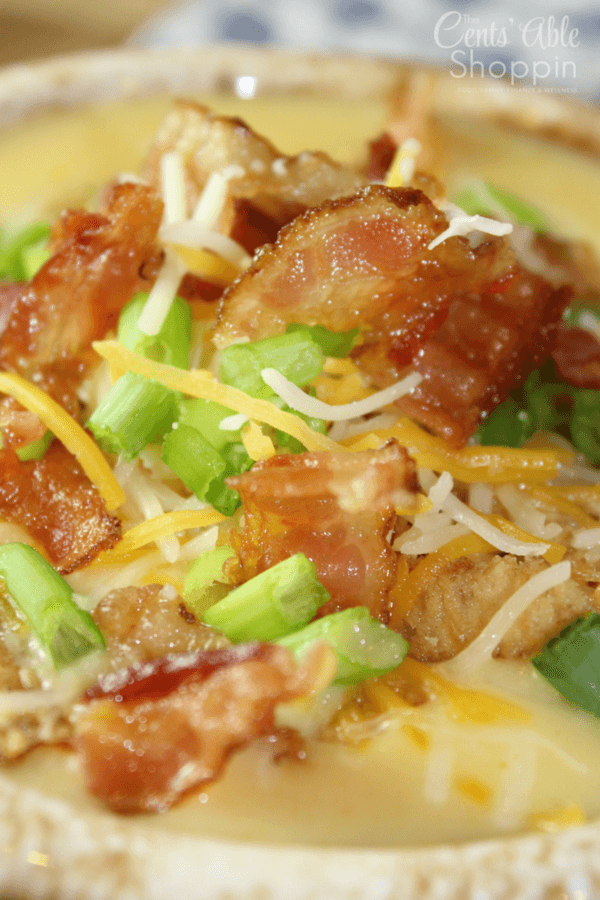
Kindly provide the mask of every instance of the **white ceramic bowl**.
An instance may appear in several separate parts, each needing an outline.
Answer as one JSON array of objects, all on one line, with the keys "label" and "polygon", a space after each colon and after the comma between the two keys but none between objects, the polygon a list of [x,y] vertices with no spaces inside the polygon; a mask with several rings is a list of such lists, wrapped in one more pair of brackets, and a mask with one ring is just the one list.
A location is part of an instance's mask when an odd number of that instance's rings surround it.
[{"label": "white ceramic bowl", "polygon": [[[0,777],[0,894],[4,897],[29,897],[92,900],[353,900],[593,900],[600,897],[600,824],[593,824],[552,835],[537,835],[452,846],[385,850],[329,849],[256,845],[188,836],[99,812],[88,804],[58,799],[52,785],[32,788],[10,770]],[[412,75],[412,67],[381,60],[282,53],[248,48],[214,46],[197,50],[148,52],[127,50],[69,57],[8,69],[0,74],[0,129],[10,127],[34,110],[169,91],[177,94],[232,91],[239,76],[254,76],[258,92],[320,91],[335,97],[372,97],[403,89]],[[571,104],[554,94],[523,95],[500,85],[494,93],[458,92],[456,81],[441,71],[435,77],[435,105],[452,115],[485,118],[501,126],[538,132],[597,156],[600,152],[600,113],[590,108]]]}]

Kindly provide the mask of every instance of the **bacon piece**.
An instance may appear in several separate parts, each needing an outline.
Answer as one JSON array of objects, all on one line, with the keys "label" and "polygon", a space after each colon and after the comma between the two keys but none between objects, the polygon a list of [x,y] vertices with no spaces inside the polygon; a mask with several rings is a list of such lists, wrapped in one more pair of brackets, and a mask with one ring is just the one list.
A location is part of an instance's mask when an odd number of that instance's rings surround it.
[{"label": "bacon piece", "polygon": [[287,650],[273,645],[255,644],[201,652],[181,657],[174,656],[124,672],[121,683],[103,691],[101,685],[92,695],[116,699],[99,699],[75,723],[74,745],[80,755],[89,789],[115,810],[121,812],[164,811],[188,789],[219,776],[229,756],[234,750],[271,731],[277,704],[305,695],[314,689],[323,670],[326,648],[318,648],[306,663],[298,668]]},{"label": "bacon piece", "polygon": [[322,608],[323,613],[358,605],[368,605],[375,616],[382,610],[387,593],[393,584],[396,567],[396,556],[386,539],[394,521],[396,505],[411,506],[417,489],[415,467],[407,452],[395,442],[379,450],[348,454],[314,452],[295,455],[279,455],[257,463],[249,472],[228,479],[228,484],[240,492],[244,514],[243,528],[229,534],[240,561],[242,581],[246,580],[298,552],[302,552],[315,563],[319,579],[331,594],[331,601]]},{"label": "bacon piece", "polygon": [[596,337],[582,329],[563,326],[558,329],[557,342],[551,354],[560,375],[564,380],[577,387],[600,390],[600,343]]},{"label": "bacon piece", "polygon": [[61,444],[54,442],[41,460],[22,464],[12,450],[0,450],[0,518],[24,526],[46,551],[51,562],[61,573],[66,574],[90,562],[100,551],[113,547],[120,537],[121,521],[107,513],[104,502],[75,459]]},{"label": "bacon piece", "polygon": [[463,238],[445,242],[429,252],[428,244],[448,226],[446,218],[421,191],[372,185],[351,196],[309,210],[282,229],[275,244],[258,254],[253,264],[223,296],[214,342],[221,347],[244,335],[253,340],[283,332],[289,322],[323,325],[333,330],[364,329],[364,339],[369,344],[390,337],[410,348],[407,363],[425,337],[439,324],[456,292],[475,290],[499,278],[514,262],[505,242],[489,242],[474,251]]},{"label": "bacon piece", "polygon": [[162,213],[162,202],[150,187],[128,183],[113,186],[108,196],[106,208],[100,213],[66,212],[59,222],[52,239],[51,250],[52,256],[28,284],[22,286],[20,295],[12,304],[0,342],[0,368],[27,373],[37,372],[41,366],[66,357],[74,357],[110,328],[120,310],[140,285],[139,271],[149,257],[156,253],[155,241]]},{"label": "bacon piece", "polygon": [[247,213],[243,208],[235,209],[235,200],[246,200],[278,226],[290,221],[306,208],[321,204],[325,199],[339,197],[355,191],[367,182],[363,177],[330,159],[325,153],[305,152],[293,157],[283,155],[266,139],[258,135],[240,119],[215,115],[207,108],[189,101],[178,101],[165,119],[147,160],[144,177],[159,190],[160,184],[159,166],[161,155],[176,149],[182,154],[185,167],[189,210],[193,208],[211,172],[221,172],[229,168],[228,176],[230,199],[219,229],[229,234]]},{"label": "bacon piece", "polygon": [[481,417],[507,398],[509,392],[547,359],[555,340],[562,313],[570,298],[570,289],[554,290],[542,279],[523,271],[507,292],[463,297],[453,301],[447,320],[428,341],[413,361],[412,368],[423,375],[424,379],[411,395],[400,399],[398,405],[404,413],[421,422],[455,446],[461,447],[477,427]]},{"label": "bacon piece", "polygon": [[181,597],[171,588],[154,584],[141,587],[134,586],[112,591],[101,600],[93,611],[93,617],[106,640],[113,664],[119,667],[141,661],[156,659],[170,653],[189,653],[194,651],[219,648],[229,643],[223,635],[200,622],[184,608]]}]

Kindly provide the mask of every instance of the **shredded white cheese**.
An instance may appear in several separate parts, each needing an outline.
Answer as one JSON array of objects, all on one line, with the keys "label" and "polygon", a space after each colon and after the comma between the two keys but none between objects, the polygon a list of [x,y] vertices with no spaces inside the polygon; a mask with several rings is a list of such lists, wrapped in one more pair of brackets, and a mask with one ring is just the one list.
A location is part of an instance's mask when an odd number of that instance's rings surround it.
[{"label": "shredded white cheese", "polygon": [[219,430],[228,431],[236,431],[243,427],[249,420],[249,417],[242,413],[239,413],[223,418],[219,424]]},{"label": "shredded white cheese", "polygon": [[512,224],[500,222],[490,218],[477,215],[469,216],[464,210],[446,201],[437,204],[438,208],[449,214],[449,227],[427,246],[430,251],[449,238],[456,236],[465,236],[474,231],[478,231],[498,236],[509,235],[513,230]]},{"label": "shredded white cheese", "polygon": [[534,600],[553,588],[569,580],[571,576],[571,562],[562,561],[533,576],[506,601],[475,640],[449,662],[441,666],[451,678],[455,677],[459,680],[481,666],[492,654],[512,625]]},{"label": "shredded white cheese", "polygon": [[166,225],[184,220],[187,214],[186,203],[185,173],[181,154],[175,150],[162,155],[160,159],[160,172],[162,193],[164,204],[163,224]]},{"label": "shredded white cheese", "polygon": [[173,251],[166,249],[164,263],[158,275],[156,282],[151,290],[138,322],[138,329],[148,336],[156,335],[160,330],[169,311],[186,270],[185,265]]},{"label": "shredded white cheese", "polygon": [[213,172],[207,180],[199,197],[192,215],[192,220],[199,222],[208,230],[215,230],[227,198],[227,181],[221,173]]},{"label": "shredded white cheese", "polygon": [[469,485],[469,506],[475,510],[484,514],[491,514],[493,510],[494,491],[491,485],[481,482]]},{"label": "shredded white cheese", "polygon": [[410,374],[400,381],[362,400],[340,405],[330,405],[308,395],[300,388],[293,384],[274,368],[266,368],[261,371],[261,375],[265,383],[282,399],[293,409],[309,416],[320,418],[330,421],[338,421],[354,418],[365,415],[393,402],[413,390],[421,381],[423,376],[415,372]]},{"label": "shredded white cheese", "polygon": [[250,264],[252,259],[243,247],[229,237],[218,232],[205,227],[203,222],[188,219],[188,220],[166,226],[161,229],[161,238],[165,243],[177,244],[190,247],[194,249],[201,249],[208,250],[216,254],[241,270],[246,269]]},{"label": "shredded white cheese", "polygon": [[550,548],[548,544],[542,543],[525,542],[507,535],[472,510],[454,495],[450,494],[443,503],[442,509],[450,515],[453,520],[466,526],[501,551],[519,556],[541,556]]},{"label": "shredded white cheese", "polygon": [[428,491],[428,496],[433,505],[433,509],[436,511],[440,510],[451,493],[455,482],[449,472],[443,472],[437,481]]},{"label": "shredded white cheese", "polygon": [[576,549],[589,549],[600,544],[600,527],[594,527],[596,528],[585,529],[581,529],[575,532],[572,539],[572,547]]}]

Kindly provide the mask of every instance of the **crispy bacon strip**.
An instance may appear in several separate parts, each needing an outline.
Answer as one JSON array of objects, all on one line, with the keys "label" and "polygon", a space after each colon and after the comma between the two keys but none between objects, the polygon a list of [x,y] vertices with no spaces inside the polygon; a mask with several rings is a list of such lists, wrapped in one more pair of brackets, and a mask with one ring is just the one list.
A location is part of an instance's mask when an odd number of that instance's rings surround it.
[{"label": "crispy bacon strip", "polygon": [[242,580],[246,580],[298,552],[302,552],[315,563],[319,579],[331,594],[331,601],[322,609],[323,613],[346,607],[368,604],[375,616],[381,611],[395,575],[396,557],[386,539],[394,521],[396,505],[411,506],[417,489],[415,467],[406,450],[394,442],[379,450],[353,454],[309,453],[294,455],[279,455],[258,463],[248,472],[228,480],[228,484],[239,491],[243,501],[244,527],[231,533],[230,538],[240,560]]},{"label": "crispy bacon strip", "polygon": [[102,499],[77,462],[62,445],[54,442],[41,460],[22,464],[12,450],[0,450],[0,518],[23,526],[45,548],[51,562],[63,575],[87,563],[101,551],[113,547],[120,538],[121,525],[120,520],[108,514]]},{"label": "crispy bacon strip", "polygon": [[289,653],[281,647],[265,644],[254,644],[200,652],[182,657],[167,657],[154,663],[124,671],[121,684],[112,683],[105,691],[101,685],[91,695],[104,698],[95,701],[76,723],[74,745],[80,755],[89,789],[117,812],[163,811],[188,789],[219,776],[229,756],[233,751],[272,729],[274,713],[277,704],[305,695],[315,687],[327,650],[319,647],[306,663],[298,668]]},{"label": "crispy bacon strip", "polygon": [[289,322],[320,324],[336,331],[362,327],[367,344],[393,339],[398,353],[403,347],[408,363],[427,335],[443,321],[452,298],[459,292],[475,290],[498,279],[514,262],[506,243],[494,240],[473,251],[464,238],[444,243],[430,252],[427,245],[448,226],[446,218],[419,189],[394,190],[373,184],[355,195],[311,209],[281,230],[276,243],[259,254],[250,268],[223,296],[215,341],[221,347],[244,335],[254,340],[284,331]]},{"label": "crispy bacon strip", "polygon": [[[321,204],[325,199],[339,197],[354,191],[366,183],[363,177],[318,152],[305,152],[293,157],[283,155],[265,138],[258,135],[240,119],[215,115],[207,108],[189,101],[178,101],[166,117],[148,157],[144,177],[158,189],[160,185],[159,168],[160,156],[175,149],[181,152],[185,167],[189,210],[193,208],[210,174],[228,169],[230,199],[219,227],[225,234],[235,231],[237,240],[246,246],[245,233],[253,226],[262,230],[265,236],[258,243],[271,239],[269,231],[289,221],[307,208]],[[262,224],[251,208],[266,217]],[[236,205],[240,201],[247,202],[250,206]]]},{"label": "crispy bacon strip", "polygon": [[110,328],[120,310],[140,285],[140,269],[157,250],[155,240],[162,213],[162,203],[154,191],[143,185],[128,183],[114,186],[109,192],[105,209],[100,213],[68,212],[60,219],[53,236],[51,247],[52,256],[28,284],[22,285],[18,299],[12,298],[9,316],[0,318],[5,326],[0,341],[0,368],[32,375],[42,366],[61,359],[74,357]]},{"label": "crispy bacon strip", "polygon": [[[400,399],[398,404],[404,413],[421,422],[455,446],[461,447],[477,427],[482,415],[490,411],[507,398],[510,391],[546,360],[554,344],[562,313],[571,296],[569,288],[555,290],[537,276],[522,271],[507,292],[463,297],[453,301],[447,320],[427,342],[413,361],[412,368],[421,373],[424,379],[411,395]],[[382,367],[376,373],[371,366],[368,370],[376,382],[381,383]],[[395,376],[391,372],[388,380],[393,381]]]}]

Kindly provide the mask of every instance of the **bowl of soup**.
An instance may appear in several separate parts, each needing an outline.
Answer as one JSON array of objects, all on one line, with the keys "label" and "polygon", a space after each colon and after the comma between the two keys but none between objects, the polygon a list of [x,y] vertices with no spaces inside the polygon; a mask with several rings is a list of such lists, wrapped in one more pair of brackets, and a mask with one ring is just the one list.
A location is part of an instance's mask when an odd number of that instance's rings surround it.
[{"label": "bowl of soup", "polygon": [[[600,501],[595,453],[595,339],[599,241],[593,198],[600,188],[600,115],[552,94],[522,94],[503,84],[463,93],[449,74],[384,60],[212,46],[191,51],[113,51],[11,67],[0,74],[0,202],[5,256],[24,269],[3,271],[0,389],[4,398],[0,540],[35,568],[12,570],[1,554],[7,675],[0,694],[3,814],[0,883],[3,892],[27,897],[354,898],[590,898],[599,891],[600,742],[589,670],[569,690],[556,656],[570,642],[595,641]],[[300,577],[299,595],[315,594],[314,608],[277,633],[262,623],[231,631],[211,611],[255,582],[268,596],[291,590]],[[54,642],[19,590],[36,571],[55,573],[85,632],[86,651]],[[158,434],[153,419],[140,446],[106,414],[106,397],[128,376],[152,391],[174,409]],[[208,457],[247,462],[209,475],[227,497],[200,484],[198,402],[221,410]],[[189,318],[185,362],[176,362],[163,326],[177,292]],[[268,378],[253,388],[232,362],[242,350]],[[250,708],[214,750],[211,739],[229,715],[242,717],[242,694]],[[152,760],[144,723],[156,715],[162,743]],[[175,447],[182,434],[194,441],[192,476]],[[300,565],[274,586],[263,577],[292,558]],[[141,316],[135,344],[122,312],[136,305]],[[301,350],[317,363],[298,376],[291,360]],[[49,240],[37,223],[55,223]],[[205,576],[200,560],[219,567]]]}]

